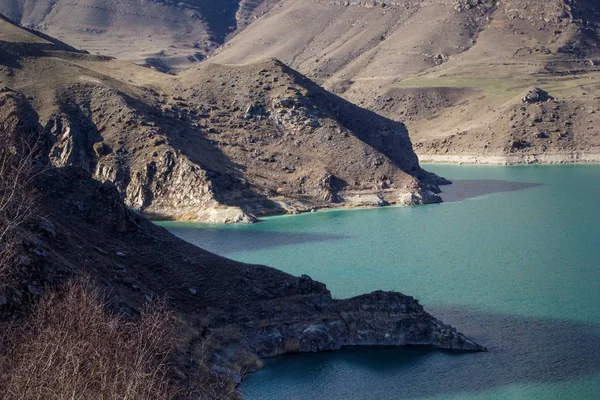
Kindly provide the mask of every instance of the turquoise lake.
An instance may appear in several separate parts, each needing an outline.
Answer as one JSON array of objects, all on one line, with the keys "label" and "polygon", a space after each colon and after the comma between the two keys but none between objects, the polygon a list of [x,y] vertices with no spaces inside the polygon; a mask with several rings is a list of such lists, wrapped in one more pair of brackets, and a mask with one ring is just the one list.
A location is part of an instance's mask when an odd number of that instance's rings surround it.
[{"label": "turquoise lake", "polygon": [[490,349],[488,353],[458,354],[419,349],[361,348],[321,354],[287,356],[267,361],[264,369],[250,376],[241,387],[247,399],[378,399],[600,399],[600,178],[600,166],[583,165],[504,167],[427,165],[427,169],[456,182],[444,189],[446,202],[440,205],[318,212],[306,215],[274,217],[249,226],[218,226],[181,223],[162,223],[174,233],[196,245],[237,260],[269,265],[297,275],[306,274],[327,284],[335,298],[344,298],[380,289],[399,291],[416,297],[430,312]]}]

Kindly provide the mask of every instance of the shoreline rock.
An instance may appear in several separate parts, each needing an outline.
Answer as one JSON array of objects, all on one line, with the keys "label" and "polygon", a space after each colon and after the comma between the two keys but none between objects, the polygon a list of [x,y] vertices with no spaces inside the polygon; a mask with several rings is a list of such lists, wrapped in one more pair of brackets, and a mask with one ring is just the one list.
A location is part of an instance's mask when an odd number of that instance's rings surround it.
[{"label": "shoreline rock", "polygon": [[[250,338],[246,342],[262,359],[292,353],[306,353],[338,350],[345,347],[366,346],[383,346],[388,347],[419,346],[458,351],[475,352],[487,351],[486,348],[468,339],[454,328],[445,324],[428,314],[413,297],[396,292],[375,291],[371,293],[343,300],[334,300],[328,295],[314,298],[314,312],[309,306],[304,310],[300,308],[296,310],[296,320],[291,323],[274,318],[270,326],[263,326],[258,333],[247,332],[246,336]],[[312,280],[307,275],[300,278]],[[307,312],[306,317],[302,318],[303,312]]]},{"label": "shoreline rock", "polygon": [[600,153],[586,153],[574,152],[572,153],[523,154],[505,155],[489,155],[491,156],[461,154],[449,155],[440,155],[418,154],[420,162],[424,164],[452,164],[493,165],[505,166],[516,165],[544,165],[567,164],[600,164]]},{"label": "shoreline rock", "polygon": [[293,199],[281,199],[273,200],[281,207],[273,208],[261,208],[263,204],[259,201],[254,205],[255,213],[247,213],[238,207],[223,207],[207,208],[202,214],[194,213],[189,214],[181,213],[176,219],[170,215],[146,213],[140,213],[151,221],[160,222],[175,221],[196,223],[215,224],[250,224],[260,222],[262,217],[305,214],[321,211],[364,209],[387,207],[403,207],[432,204],[437,204],[443,202],[438,193],[426,189],[412,192],[397,191],[393,190],[386,193],[366,191],[362,192],[355,192],[347,194],[341,193],[340,198],[344,198],[344,202],[319,204],[294,202]]}]

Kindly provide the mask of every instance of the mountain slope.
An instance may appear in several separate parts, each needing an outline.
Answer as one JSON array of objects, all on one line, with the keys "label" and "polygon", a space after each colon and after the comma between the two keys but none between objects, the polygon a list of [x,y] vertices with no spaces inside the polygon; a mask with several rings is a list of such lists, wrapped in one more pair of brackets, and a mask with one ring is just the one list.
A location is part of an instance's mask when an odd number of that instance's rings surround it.
[{"label": "mountain slope", "polygon": [[[526,162],[580,159],[593,160],[600,144],[593,128],[597,123],[593,93],[600,82],[598,70],[600,9],[597,2],[588,0],[559,0],[541,1],[521,0],[479,1],[437,0],[425,2],[405,0],[394,2],[370,2],[284,1],[223,46],[213,60],[217,62],[244,63],[266,55],[277,57],[351,101],[407,124],[420,155],[431,156],[467,156],[485,155],[512,162]],[[555,101],[531,105],[525,104],[520,100],[535,86],[548,90]],[[291,30],[286,28],[298,20],[305,29]]]},{"label": "mountain slope", "polygon": [[0,20],[0,32],[12,32],[10,40],[0,42],[1,59],[0,85],[9,87],[3,94],[30,104],[37,114],[33,119],[43,128],[49,147],[50,162],[56,166],[76,165],[86,170],[98,180],[114,182],[129,206],[155,217],[200,220],[214,222],[249,222],[256,215],[302,211],[327,207],[438,202],[438,178],[423,171],[419,166],[405,128],[402,124],[357,107],[321,88],[276,60],[240,67],[207,64],[179,76],[172,76],[126,62],[71,51]]},{"label": "mountain slope", "polygon": [[[219,3],[191,0],[174,5],[160,2],[138,4],[131,0],[112,7],[107,0],[87,0],[74,6],[60,0],[52,3],[9,0],[1,5],[16,20],[39,28],[85,48],[148,64],[165,71],[188,67],[190,62],[211,54],[211,62],[244,65],[271,57],[279,59],[345,99],[407,125],[420,156],[427,161],[460,161],[505,163],[534,162],[595,161],[599,159],[598,139],[594,129],[597,112],[593,93],[600,82],[598,63],[600,9],[595,0],[464,0],[398,1],[250,0]],[[525,105],[520,100],[535,87],[548,91],[554,100],[543,104]],[[79,13],[76,18],[62,18],[70,13]]]},{"label": "mountain slope", "polygon": [[[301,1],[283,1],[280,5],[251,25],[239,35],[226,44],[215,58],[215,62],[234,63],[249,62],[265,56],[275,57],[322,82],[367,79],[395,78],[426,69],[437,64],[439,54],[457,54],[469,47],[475,34],[485,22],[487,8],[475,7],[459,12],[454,10],[455,2],[442,0],[424,2],[408,0],[396,2]],[[288,29],[294,24],[299,22],[300,29]]]},{"label": "mountain slope", "polygon": [[224,40],[231,32],[243,26],[268,7],[270,1],[252,0],[229,0],[216,2],[204,0],[187,0],[182,2],[129,0],[116,2],[108,0],[80,0],[75,2],[64,0],[6,0],[0,3],[0,12],[18,24],[39,30],[94,53],[104,54],[139,63],[146,63],[162,70],[176,69],[201,59]]}]

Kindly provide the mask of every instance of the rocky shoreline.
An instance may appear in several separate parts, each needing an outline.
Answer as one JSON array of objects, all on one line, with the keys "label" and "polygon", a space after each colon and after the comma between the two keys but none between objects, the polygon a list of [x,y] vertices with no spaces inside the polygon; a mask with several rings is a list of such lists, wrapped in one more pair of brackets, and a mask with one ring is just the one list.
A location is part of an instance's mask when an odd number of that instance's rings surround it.
[{"label": "rocky shoreline", "polygon": [[588,153],[572,152],[574,153],[540,154],[525,154],[503,155],[492,156],[482,155],[440,155],[418,154],[420,162],[424,164],[461,164],[484,165],[505,165],[503,166],[516,165],[569,164],[596,164],[600,163],[600,154],[594,153]]},{"label": "rocky shoreline", "polygon": [[[216,355],[219,360],[226,360],[228,355],[243,353],[249,351],[262,360],[289,354],[333,351],[348,347],[374,346],[379,347],[423,347],[456,352],[485,352],[487,349],[469,339],[452,327],[447,325],[428,314],[414,298],[399,293],[379,291],[343,300],[332,299],[324,284],[315,281],[305,275],[289,282],[289,285],[311,287],[316,293],[304,294],[302,299],[291,300],[285,303],[290,310],[272,312],[273,304],[268,302],[257,308],[257,315],[269,316],[242,325],[239,342],[220,348]],[[219,371],[228,375],[236,382],[241,382],[245,376],[226,364],[216,367]],[[249,318],[245,310],[237,310],[230,315],[236,320],[247,321]],[[262,368],[262,363],[253,363],[246,366],[250,373]],[[237,365],[235,359],[231,359],[232,364]],[[240,330],[239,324],[234,328]],[[290,318],[290,313],[295,316]]]},{"label": "rocky shoreline", "polygon": [[185,214],[176,218],[163,214],[141,213],[147,218],[154,221],[185,221],[210,224],[250,224],[258,222],[263,217],[304,214],[320,211],[333,210],[372,208],[395,206],[410,206],[441,203],[443,201],[438,192],[429,189],[421,191],[400,191],[396,190],[378,191],[363,191],[339,194],[340,202],[319,202],[319,203],[282,198],[271,199],[271,204],[267,205],[263,202],[253,203],[246,203],[243,207],[219,205],[204,210],[203,215],[191,214],[189,219]]}]

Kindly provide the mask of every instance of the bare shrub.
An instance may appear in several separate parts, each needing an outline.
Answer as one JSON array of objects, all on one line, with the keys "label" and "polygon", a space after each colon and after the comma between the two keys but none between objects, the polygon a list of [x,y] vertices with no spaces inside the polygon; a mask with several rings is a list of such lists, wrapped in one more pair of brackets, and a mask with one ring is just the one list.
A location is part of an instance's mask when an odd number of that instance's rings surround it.
[{"label": "bare shrub", "polygon": [[223,400],[239,398],[236,383],[225,375],[218,374],[203,358],[192,360],[193,368],[184,374],[176,369],[176,347],[179,342],[180,327],[174,313],[168,309],[165,301],[157,301],[143,310],[139,319],[129,320],[106,312],[106,306],[101,292],[86,279],[68,283],[62,290],[51,291],[37,301],[26,318],[0,325],[0,400],[61,400],[65,399],[132,400],[165,399]]},{"label": "bare shrub", "polygon": [[29,219],[35,206],[35,193],[33,189],[34,167],[33,159],[37,142],[32,143],[24,136],[20,136],[6,124],[1,124],[0,129],[0,290],[8,283],[8,276],[11,268],[14,264],[17,253],[18,237],[18,228]]},{"label": "bare shrub", "polygon": [[239,399],[239,394],[235,383],[233,380],[220,375],[213,371],[205,364],[200,364],[194,373],[190,375],[180,391],[180,395],[183,399],[206,400],[222,400]]},{"label": "bare shrub", "polygon": [[48,399],[165,399],[173,397],[178,391],[169,379],[170,359],[175,337],[175,324],[174,317],[163,304],[144,310],[139,321],[130,321],[108,314],[105,310],[100,291],[87,282],[68,283],[64,290],[49,293],[35,305],[29,317],[23,322],[12,325],[6,341],[7,351],[0,361],[0,386],[3,390],[5,400]]}]

